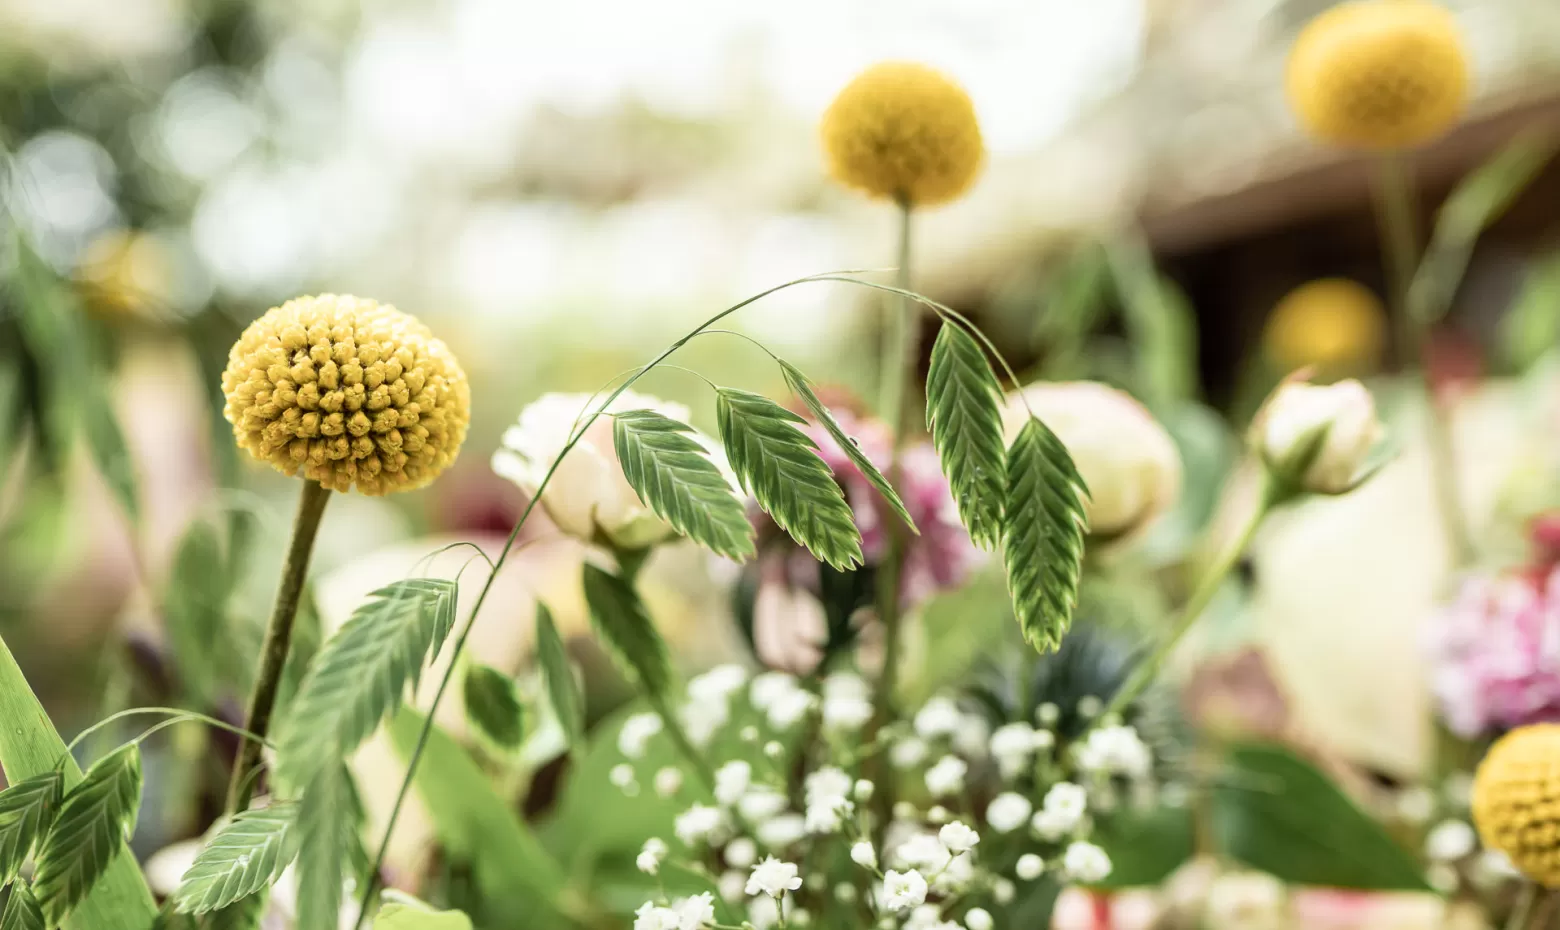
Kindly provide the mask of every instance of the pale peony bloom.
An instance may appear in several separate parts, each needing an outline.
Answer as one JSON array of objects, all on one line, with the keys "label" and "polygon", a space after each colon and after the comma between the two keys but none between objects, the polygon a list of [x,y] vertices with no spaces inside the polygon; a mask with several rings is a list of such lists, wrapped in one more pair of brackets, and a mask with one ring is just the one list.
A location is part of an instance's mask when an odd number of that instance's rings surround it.
[{"label": "pale peony bloom", "polygon": [[742,760],[733,760],[722,765],[715,773],[714,795],[717,802],[725,806],[731,806],[737,803],[747,791],[751,782],[752,769],[750,763]]},{"label": "pale peony bloom", "polygon": [[678,930],[703,930],[714,925],[716,921],[712,892],[703,892],[674,902],[673,909],[679,917]]},{"label": "pale peony bloom", "polygon": [[1307,492],[1334,495],[1349,491],[1363,479],[1367,462],[1384,434],[1371,393],[1358,381],[1351,379],[1324,386],[1291,380],[1278,388],[1254,420],[1254,441],[1262,458],[1275,473]]},{"label": "pale peony bloom", "polygon": [[991,828],[999,833],[1009,833],[1019,828],[1031,817],[1032,805],[1028,798],[1015,792],[1004,792],[991,801],[986,812],[986,819]]},{"label": "pale peony bloom", "polygon": [[943,826],[938,833],[939,839],[948,850],[956,855],[967,852],[972,849],[979,843],[980,839],[977,831],[960,821],[954,821]]},{"label": "pale peony bloom", "polygon": [[685,811],[677,815],[674,822],[674,830],[679,839],[686,845],[693,846],[710,841],[725,828],[725,819],[720,809],[702,804],[694,804]]},{"label": "pale peony bloom", "polygon": [[963,790],[965,777],[969,765],[961,758],[948,754],[927,770],[925,777],[926,786],[934,797],[948,797]]},{"label": "pale peony bloom", "polygon": [[[584,541],[595,541],[604,535],[612,544],[625,548],[639,548],[659,542],[674,534],[672,528],[645,506],[624,476],[614,448],[612,416],[604,415],[596,419],[554,473],[540,501],[558,528]],[[492,459],[493,471],[534,495],[548,469],[563,450],[575,428],[600,401],[585,394],[552,394],[542,396],[521,411],[517,425],[508,429]],[[626,390],[614,400],[606,413],[619,413],[637,409],[650,409],[686,424],[690,411],[682,405]],[[718,443],[694,431],[688,435],[705,448],[736,490]]]},{"label": "pale peony bloom", "polygon": [[659,867],[669,851],[665,842],[658,838],[652,837],[646,841],[636,859],[636,866],[639,871],[652,876],[658,874]]},{"label": "pale peony bloom", "polygon": [[670,908],[657,906],[651,902],[645,902],[635,913],[635,918],[633,930],[679,930],[680,924],[680,917],[677,912]]},{"label": "pale peony bloom", "polygon": [[1063,868],[1070,879],[1087,884],[1103,881],[1111,873],[1112,863],[1104,850],[1093,844],[1081,841],[1070,843],[1063,855]]},{"label": "pale peony bloom", "polygon": [[770,856],[754,866],[745,886],[746,893],[750,895],[763,894],[777,897],[788,891],[793,891],[801,887],[802,882],[795,864],[783,861]]},{"label": "pale peony bloom", "polygon": [[757,859],[757,845],[752,839],[745,837],[739,837],[729,842],[724,851],[724,857],[728,865],[740,869],[749,868]]},{"label": "pale peony bloom", "polygon": [[618,750],[625,756],[632,759],[638,759],[643,757],[650,739],[661,732],[664,724],[659,715],[652,713],[640,713],[627,718],[620,729],[617,741]]},{"label": "pale peony bloom", "polygon": [[1096,382],[1038,382],[1009,397],[1003,414],[1008,441],[1012,440],[1027,421],[1030,409],[1064,443],[1091,495],[1085,502],[1090,533],[1106,538],[1126,537],[1145,527],[1172,506],[1181,492],[1182,466],[1177,448],[1168,433],[1139,402],[1123,392]]},{"label": "pale peony bloom", "polygon": [[1044,873],[1045,864],[1039,855],[1028,853],[1020,856],[1015,865],[1015,875],[1019,878],[1027,881],[1035,879]]},{"label": "pale peony bloom", "polygon": [[801,815],[794,813],[785,813],[768,819],[756,827],[755,836],[766,848],[779,849],[793,844],[804,838],[808,832],[806,819]]},{"label": "pale peony bloom", "polygon": [[868,869],[875,869],[878,863],[877,854],[870,840],[862,839],[853,844],[850,851],[851,860],[861,866]]},{"label": "pale peony bloom", "polygon": [[917,871],[913,869],[901,873],[893,870],[885,872],[882,889],[881,907],[889,911],[899,911],[920,906],[924,903],[928,889],[926,879]]}]

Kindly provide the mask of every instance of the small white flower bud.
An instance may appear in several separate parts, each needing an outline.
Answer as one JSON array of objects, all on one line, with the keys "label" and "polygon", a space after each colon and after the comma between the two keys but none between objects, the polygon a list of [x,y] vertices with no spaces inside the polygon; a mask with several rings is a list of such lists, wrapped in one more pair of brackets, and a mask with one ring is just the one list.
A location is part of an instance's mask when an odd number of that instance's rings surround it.
[{"label": "small white flower bud", "polygon": [[993,930],[994,920],[991,914],[982,908],[977,907],[969,910],[965,915],[964,923],[968,930]]},{"label": "small white flower bud", "polygon": [[1018,878],[1026,881],[1036,879],[1043,873],[1045,868],[1044,863],[1040,856],[1031,853],[1022,855],[1015,864],[1015,873]]},{"label": "small white flower bud", "polygon": [[871,842],[867,840],[860,840],[851,846],[850,854],[852,861],[865,868],[871,869],[876,868],[878,862],[876,852]]},{"label": "small white flower bud", "polygon": [[1325,386],[1295,381],[1285,383],[1276,390],[1255,419],[1253,442],[1266,465],[1282,480],[1308,492],[1333,495],[1348,492],[1363,480],[1365,467],[1383,432],[1371,394],[1359,381],[1351,379]]}]

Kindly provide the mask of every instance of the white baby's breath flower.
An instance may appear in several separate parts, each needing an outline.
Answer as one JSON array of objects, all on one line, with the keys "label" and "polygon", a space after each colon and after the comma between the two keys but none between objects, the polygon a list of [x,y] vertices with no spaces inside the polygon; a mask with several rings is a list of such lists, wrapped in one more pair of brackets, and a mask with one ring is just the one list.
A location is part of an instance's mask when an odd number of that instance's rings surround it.
[{"label": "white baby's breath flower", "polygon": [[617,744],[619,751],[625,756],[631,759],[638,759],[644,756],[649,740],[663,729],[663,722],[659,715],[652,713],[642,713],[631,716],[624,721],[618,735]]},{"label": "white baby's breath flower", "polygon": [[822,692],[825,699],[834,698],[853,697],[866,699],[870,697],[870,688],[863,677],[852,672],[838,671],[829,674],[822,683]]},{"label": "white baby's breath flower", "polygon": [[940,930],[940,910],[936,905],[924,904],[914,908],[903,924],[904,930]]},{"label": "white baby's breath flower", "polygon": [[928,740],[949,736],[957,731],[965,718],[954,701],[944,696],[937,696],[930,699],[914,716],[914,728],[917,735]]},{"label": "white baby's breath flower", "polygon": [[828,797],[808,805],[805,814],[806,829],[808,833],[824,835],[839,832],[843,827],[845,817],[852,812],[854,805],[848,800],[842,797]]},{"label": "white baby's breath flower", "polygon": [[836,884],[833,890],[835,899],[843,904],[853,904],[858,898],[858,893],[856,887],[849,882],[841,882]]},{"label": "white baby's breath flower", "polygon": [[690,741],[700,748],[706,747],[711,741],[718,730],[727,723],[730,717],[730,708],[728,703],[723,701],[709,701],[691,700],[684,703],[679,713],[679,718]]},{"label": "white baby's breath flower", "polygon": [[926,879],[916,870],[912,869],[905,872],[889,870],[884,874],[881,905],[885,910],[898,911],[919,906],[924,903],[928,889]]},{"label": "white baby's breath flower", "polygon": [[826,729],[837,732],[858,729],[870,720],[873,710],[871,702],[865,697],[853,695],[825,696],[822,705],[822,720]]},{"label": "white baby's breath flower", "polygon": [[1012,881],[1004,877],[999,876],[992,880],[992,892],[993,900],[1000,905],[1006,905],[1012,902],[1016,896],[1016,887]]},{"label": "white baby's breath flower", "polygon": [[892,808],[892,816],[897,821],[909,821],[915,819],[918,813],[916,806],[912,802],[905,800],[900,800],[895,802]]},{"label": "white baby's breath flower", "polygon": [[770,703],[766,711],[766,717],[770,726],[779,730],[789,729],[809,713],[818,703],[817,696],[804,690],[797,689],[782,694]]},{"label": "white baby's breath flower", "polygon": [[1063,868],[1070,879],[1087,884],[1103,881],[1111,872],[1112,864],[1108,856],[1102,848],[1088,842],[1078,841],[1070,844],[1063,854]]},{"label": "white baby's breath flower", "polygon": [[993,930],[994,920],[991,914],[983,908],[975,907],[966,912],[964,919],[964,926],[969,930]]},{"label": "white baby's breath flower", "polygon": [[900,844],[894,851],[893,859],[902,866],[934,873],[939,872],[947,866],[953,855],[937,836],[929,833],[918,833]]},{"label": "white baby's breath flower", "polygon": [[725,702],[748,682],[748,671],[741,666],[734,664],[724,664],[710,669],[703,673],[694,677],[688,682],[687,691],[690,698],[696,701],[716,701]]},{"label": "white baby's breath flower", "polygon": [[751,900],[747,906],[748,922],[755,930],[770,930],[778,925],[780,917],[779,899],[767,896],[761,896]]},{"label": "white baby's breath flower", "polygon": [[871,780],[864,778],[855,780],[852,790],[852,795],[853,799],[859,802],[867,802],[873,797],[875,790],[875,785]]},{"label": "white baby's breath flower", "polygon": [[743,819],[751,823],[759,823],[776,816],[785,810],[788,802],[785,796],[773,787],[758,784],[745,793],[737,804],[737,808]]},{"label": "white baby's breath flower", "polygon": [[634,930],[679,930],[680,918],[678,914],[670,908],[657,906],[652,902],[645,902],[635,913]]},{"label": "white baby's breath flower", "polygon": [[714,925],[716,921],[712,894],[708,891],[675,901],[672,908],[679,918],[678,930],[703,930]]},{"label": "white baby's breath flower", "polygon": [[1076,760],[1079,767],[1088,772],[1109,775],[1122,775],[1136,778],[1146,776],[1152,768],[1152,753],[1130,725],[1101,726],[1093,731],[1076,751]]},{"label": "white baby's breath flower", "polygon": [[849,775],[837,767],[831,766],[824,766],[808,774],[804,781],[804,798],[810,804],[837,799],[844,800],[853,788],[853,780]]},{"label": "white baby's breath flower", "polygon": [[745,887],[746,877],[744,873],[736,869],[729,869],[721,874],[717,882],[717,888],[722,899],[729,903],[735,903],[741,901],[745,895]]},{"label": "white baby's breath flower", "polygon": [[748,789],[750,784],[752,771],[751,764],[743,760],[732,760],[721,766],[715,773],[715,782],[713,793],[718,803],[727,806],[735,805]]},{"label": "white baby's breath flower", "polygon": [[676,795],[683,785],[683,775],[676,767],[666,766],[657,771],[653,782],[656,793],[661,797],[666,798]]},{"label": "white baby's breath flower", "polygon": [[784,748],[783,744],[775,740],[770,740],[764,744],[763,751],[767,758],[778,759],[784,754]]},{"label": "white baby's breath flower", "polygon": [[1020,856],[1015,865],[1015,874],[1018,878],[1026,881],[1036,879],[1044,872],[1045,866],[1044,861],[1036,854],[1028,853]]},{"label": "white baby's breath flower", "polygon": [[1365,478],[1366,463],[1384,433],[1370,392],[1357,380],[1350,379],[1323,386],[1290,380],[1277,389],[1254,420],[1252,442],[1270,469],[1281,478],[1313,493],[1334,495],[1349,491]]},{"label": "white baby's breath flower", "polygon": [[1087,792],[1082,786],[1067,782],[1060,782],[1050,787],[1043,801],[1041,810],[1035,813],[1031,826],[1041,837],[1050,841],[1056,841],[1078,829],[1087,811]]},{"label": "white baby's breath flower", "polygon": [[969,765],[958,756],[946,755],[926,771],[925,782],[929,792],[935,797],[947,797],[958,793],[963,790],[965,777]]},{"label": "white baby's breath flower", "polygon": [[755,829],[755,835],[758,841],[770,849],[779,849],[800,841],[807,833],[806,821],[802,815],[794,813],[786,813],[771,818],[758,825]]},{"label": "white baby's breath flower", "polygon": [[711,841],[725,829],[725,819],[719,808],[696,803],[676,817],[674,823],[674,830],[679,839],[687,846],[694,846]]},{"label": "white baby's breath flower", "polygon": [[770,856],[754,866],[745,886],[746,893],[750,895],[766,894],[776,898],[788,891],[793,891],[801,887],[802,883],[796,864],[783,861]]},{"label": "white baby's breath flower", "polygon": [[649,875],[657,875],[661,864],[668,852],[668,848],[663,840],[653,837],[646,841],[636,859],[636,866],[638,870]]},{"label": "white baby's breath flower", "polygon": [[934,890],[943,895],[955,895],[963,892],[974,880],[975,870],[971,855],[961,854],[953,857],[945,868],[935,875],[931,883]]},{"label": "white baby's breath flower", "polygon": [[1009,833],[1021,827],[1031,817],[1032,805],[1028,798],[1015,792],[1004,792],[992,800],[986,811],[986,818],[989,825],[999,833]]},{"label": "white baby's breath flower", "polygon": [[1010,780],[1015,778],[1028,769],[1037,747],[1035,729],[1027,723],[1021,721],[1004,724],[991,734],[988,750],[997,763],[1001,777]]},{"label": "white baby's breath flower", "polygon": [[1461,859],[1473,852],[1477,841],[1473,828],[1462,820],[1446,820],[1431,830],[1426,839],[1426,856],[1433,861],[1448,862]]},{"label": "white baby's breath flower", "polygon": [[634,767],[626,763],[619,763],[611,768],[608,774],[609,782],[615,787],[627,792],[637,788]]},{"label": "white baby's breath flower", "polygon": [[1040,704],[1036,707],[1035,714],[1036,722],[1041,728],[1048,729],[1053,728],[1058,722],[1060,718],[1060,708],[1056,703],[1047,701]]},{"label": "white baby's breath flower", "polygon": [[727,864],[732,867],[740,869],[749,868],[757,859],[757,847],[753,839],[746,837],[738,837],[727,844],[724,851],[724,857]]},{"label": "white baby's breath flower", "polygon": [[1044,808],[1034,813],[1031,822],[1031,828],[1042,839],[1052,842],[1058,841],[1075,831],[1081,823],[1081,817],[1065,811]]},{"label": "white baby's breath flower", "polygon": [[894,743],[889,752],[891,765],[901,770],[912,768],[922,763],[928,757],[929,749],[925,741],[916,737],[907,737]]},{"label": "white baby's breath flower", "polygon": [[851,860],[864,868],[875,869],[878,862],[876,852],[870,840],[862,839],[853,844],[850,851]]},{"label": "white baby's breath flower", "polygon": [[986,755],[991,731],[990,724],[983,715],[972,713],[961,715],[961,725],[952,735],[951,742],[954,750],[967,759],[981,759]]},{"label": "white baby's breath flower", "polygon": [[795,676],[783,672],[769,671],[754,677],[749,688],[749,696],[752,707],[765,712],[776,699],[800,689]]}]

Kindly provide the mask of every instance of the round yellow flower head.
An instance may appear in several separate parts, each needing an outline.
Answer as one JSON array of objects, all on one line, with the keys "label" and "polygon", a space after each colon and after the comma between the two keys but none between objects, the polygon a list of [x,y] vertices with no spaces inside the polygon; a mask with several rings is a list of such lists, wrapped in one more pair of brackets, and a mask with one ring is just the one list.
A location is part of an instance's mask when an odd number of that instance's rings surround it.
[{"label": "round yellow flower head", "polygon": [[1264,346],[1269,357],[1284,371],[1313,365],[1325,374],[1355,374],[1373,365],[1380,357],[1386,341],[1385,314],[1379,299],[1367,288],[1353,279],[1327,278],[1308,282],[1291,291],[1275,307],[1265,327]]},{"label": "round yellow flower head", "polygon": [[1484,846],[1505,853],[1522,873],[1547,887],[1560,887],[1560,724],[1537,724],[1517,728],[1493,744],[1476,771],[1472,794],[1472,817]]},{"label": "round yellow flower head", "polygon": [[1288,97],[1300,120],[1313,135],[1324,141],[1346,147],[1381,150],[1414,146],[1440,134],[1460,117],[1468,92],[1468,64],[1456,20],[1447,10],[1427,0],[1348,0],[1318,15],[1301,31],[1290,54],[1287,72]]},{"label": "round yellow flower head", "polygon": [[288,475],[300,474],[334,491],[356,490],[374,496],[425,486],[455,460],[470,423],[470,390],[465,374],[449,349],[414,317],[371,300],[330,294],[292,299],[252,322],[232,348],[222,383],[226,418],[233,426],[238,445]]},{"label": "round yellow flower head", "polygon": [[972,183],[984,160],[984,147],[973,105],[967,93],[944,74],[922,64],[886,61],[866,69],[841,91],[823,116],[821,136],[830,175],[844,185],[877,197],[903,199],[918,207],[946,202],[963,194]]}]

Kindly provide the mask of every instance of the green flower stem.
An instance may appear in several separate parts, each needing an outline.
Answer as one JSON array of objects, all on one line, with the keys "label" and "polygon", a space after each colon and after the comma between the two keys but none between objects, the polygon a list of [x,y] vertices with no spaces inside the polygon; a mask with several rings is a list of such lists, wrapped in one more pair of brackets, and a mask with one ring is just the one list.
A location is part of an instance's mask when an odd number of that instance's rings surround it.
[{"label": "green flower stem", "polygon": [[1245,552],[1263,519],[1276,502],[1280,493],[1273,479],[1264,468],[1257,502],[1236,534],[1206,569],[1169,632],[1150,655],[1136,666],[1128,679],[1087,729],[1091,729],[1102,720],[1121,717],[1131,704],[1157,676],[1177,645],[1194,625],[1220,588],[1226,577]]},{"label": "green flower stem", "polygon": [[1517,901],[1506,924],[1506,930],[1526,930],[1531,916],[1538,898],[1538,886],[1531,882],[1524,882]]},{"label": "green flower stem", "polygon": [[253,796],[255,781],[247,776],[260,762],[263,740],[267,735],[289,650],[296,616],[303,590],[312,549],[330,492],[316,481],[304,480],[291,538],[262,647],[261,663],[248,704],[244,728],[260,739],[242,739],[231,773],[226,809],[233,814],[246,808]]},{"label": "green flower stem", "polygon": [[1424,368],[1427,312],[1412,299],[1411,285],[1420,257],[1415,190],[1410,166],[1400,155],[1388,153],[1378,160],[1374,190],[1390,290],[1391,307],[1404,364],[1418,366],[1420,384],[1427,404],[1426,435],[1429,446],[1431,475],[1437,509],[1452,555],[1454,568],[1464,568],[1472,563],[1476,554],[1468,521],[1456,483],[1456,460],[1448,412],[1441,409]]}]

